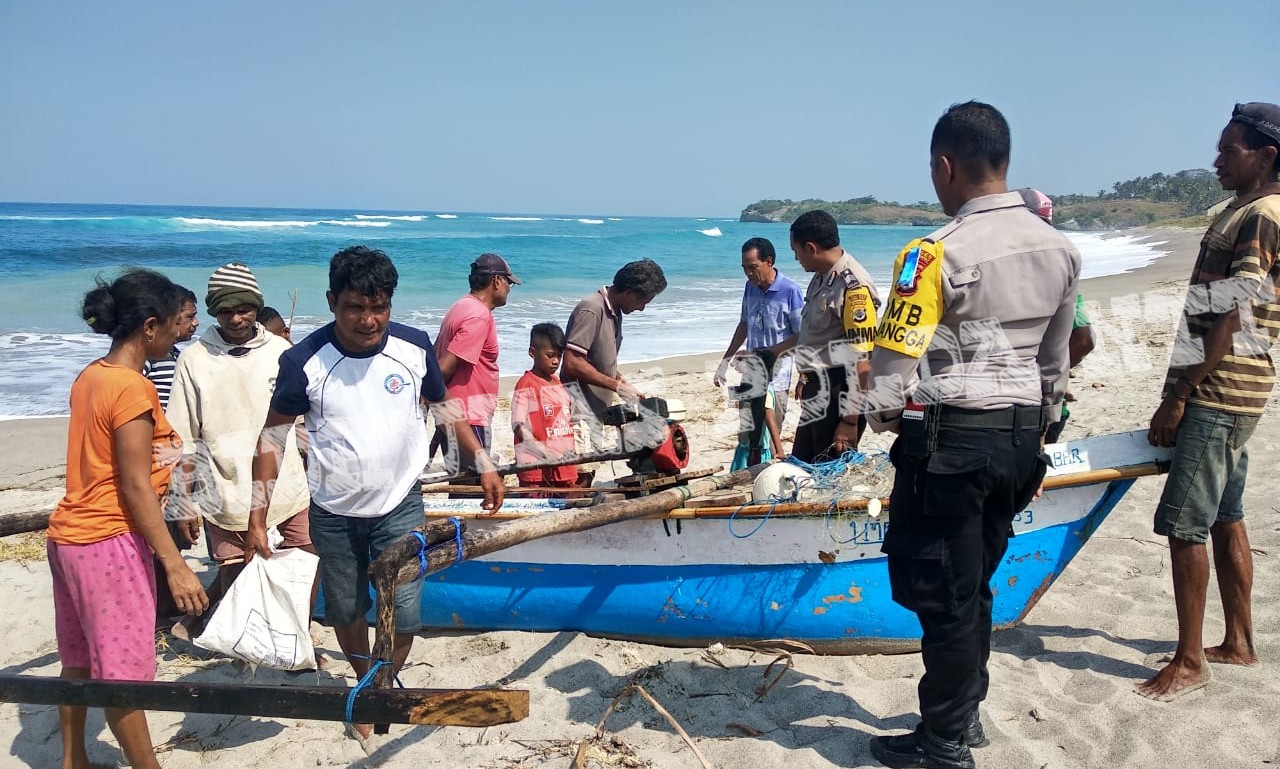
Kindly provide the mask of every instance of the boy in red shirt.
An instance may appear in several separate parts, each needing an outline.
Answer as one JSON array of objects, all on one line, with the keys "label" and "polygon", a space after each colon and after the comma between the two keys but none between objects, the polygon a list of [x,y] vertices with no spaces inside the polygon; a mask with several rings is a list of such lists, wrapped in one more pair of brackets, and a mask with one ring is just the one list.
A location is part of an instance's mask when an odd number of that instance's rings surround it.
[{"label": "boy in red shirt", "polygon": [[[565,343],[564,331],[555,323],[541,323],[532,327],[529,352],[534,365],[517,381],[512,397],[512,422],[517,466],[530,466],[573,457],[575,448],[570,396],[556,374],[561,362]],[[521,486],[542,486],[566,488],[577,486],[578,472],[576,464],[570,463],[538,469],[521,470],[517,475]]]}]

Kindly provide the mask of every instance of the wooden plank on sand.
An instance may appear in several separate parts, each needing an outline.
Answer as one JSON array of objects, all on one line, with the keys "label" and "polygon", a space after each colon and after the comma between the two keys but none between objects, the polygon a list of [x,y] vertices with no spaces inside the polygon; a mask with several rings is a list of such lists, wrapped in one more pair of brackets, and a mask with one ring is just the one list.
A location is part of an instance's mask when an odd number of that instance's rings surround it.
[{"label": "wooden plank on sand", "polygon": [[[346,702],[351,690],[344,687],[307,687],[209,683],[106,681],[0,674],[0,701],[31,704],[126,708],[162,711],[338,721],[346,719]],[[385,689],[366,688],[357,695],[353,709],[353,720],[358,723],[394,723],[482,727],[522,721],[529,714],[529,694],[527,690]]]}]

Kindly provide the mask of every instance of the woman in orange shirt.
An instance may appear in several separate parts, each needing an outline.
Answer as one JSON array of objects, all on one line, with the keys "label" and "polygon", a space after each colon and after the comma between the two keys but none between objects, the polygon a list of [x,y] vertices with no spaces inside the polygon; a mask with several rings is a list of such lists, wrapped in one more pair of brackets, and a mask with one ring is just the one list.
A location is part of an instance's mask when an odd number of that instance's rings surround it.
[{"label": "woman in orange shirt", "polygon": [[[168,487],[171,468],[181,455],[181,442],[167,422],[153,385],[141,374],[146,359],[164,357],[181,331],[179,288],[164,276],[148,270],[130,270],[109,285],[102,282],[85,296],[81,314],[92,330],[112,337],[110,352],[81,371],[71,389],[66,494],[52,514],[48,529],[48,555],[53,584],[57,640],[63,678],[120,680],[154,680],[156,668],[154,641],[155,587],[152,551],[162,564],[178,606],[183,612],[201,614],[209,603],[199,580],[182,559],[164,523],[161,500]],[[157,767],[144,710],[106,707],[105,717],[131,767]],[[86,769],[92,766],[85,749],[85,707],[59,707],[64,769]]]}]

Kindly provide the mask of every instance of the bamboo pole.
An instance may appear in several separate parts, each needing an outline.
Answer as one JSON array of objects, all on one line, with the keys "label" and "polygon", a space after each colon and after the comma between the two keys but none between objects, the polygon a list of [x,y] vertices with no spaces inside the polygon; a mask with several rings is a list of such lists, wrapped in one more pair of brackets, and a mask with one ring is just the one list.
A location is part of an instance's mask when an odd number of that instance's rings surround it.
[{"label": "bamboo pole", "polygon": [[[712,519],[739,516],[760,516],[768,514],[775,517],[808,516],[830,512],[859,512],[866,509],[869,500],[862,498],[840,499],[834,509],[829,502],[762,504],[692,508],[676,508],[664,513],[644,517],[652,519],[686,520],[704,518]],[[1149,463],[1121,468],[1108,468],[1047,478],[1044,483],[1045,491],[1074,487],[1161,474],[1168,470],[1162,463]],[[545,511],[500,511],[496,513],[462,513],[479,520],[508,521],[547,515]],[[889,510],[889,497],[881,498],[882,509]],[[439,513],[428,513],[433,517]]]},{"label": "bamboo pole", "polygon": [[[536,494],[554,494],[568,496],[589,496],[601,491],[612,491],[617,489],[610,487],[562,487],[536,486],[530,487],[518,486],[506,488],[505,492],[508,497],[515,497]],[[484,493],[484,487],[476,485],[435,484],[422,489],[424,495],[429,494],[473,494],[479,496]]]},{"label": "bamboo pole", "polygon": [[[694,480],[687,485],[655,493],[642,498],[605,503],[593,507],[549,512],[538,517],[507,522],[480,532],[455,532],[452,522],[438,520],[430,522],[417,530],[433,530],[427,538],[430,549],[424,550],[417,536],[407,535],[389,545],[368,569],[377,594],[376,629],[373,659],[390,661],[395,632],[394,599],[396,586],[444,569],[463,559],[476,557],[524,542],[556,534],[589,529],[620,521],[670,510],[689,498],[734,484],[750,482],[766,465],[758,466],[726,476]],[[375,674],[372,686],[378,690],[390,689],[394,672],[390,665],[382,665]],[[387,733],[386,723],[375,723],[375,733]]]},{"label": "bamboo pole", "polygon": [[[0,701],[30,704],[122,708],[137,708],[147,710],[338,721],[346,720],[346,703],[351,690],[344,687],[313,687],[254,685],[235,683],[106,681],[18,675],[0,675]],[[386,689],[365,688],[357,695],[353,707],[353,722],[361,723],[429,724],[477,727],[513,723],[529,716],[529,694],[526,690]]]},{"label": "bamboo pole", "polygon": [[[542,512],[537,515],[504,522],[477,532],[468,532],[462,537],[461,559],[469,559],[507,548],[520,543],[553,535],[586,530],[618,522],[667,512],[677,507],[687,499],[738,484],[751,482],[766,465],[758,466],[726,475],[692,480],[687,484],[638,498],[604,503],[593,507]],[[416,579],[420,574],[418,554],[419,544],[414,537],[403,537],[388,547],[370,567],[370,575],[381,591],[381,585],[396,585]],[[433,549],[427,556],[427,575],[442,570],[459,560],[457,551],[451,545]]]},{"label": "bamboo pole", "polygon": [[[518,472],[562,466],[566,464],[578,464],[604,462],[633,459],[635,452],[612,452],[590,455],[573,455],[560,459],[531,464],[523,464],[518,466],[514,463],[499,465],[495,466],[495,471],[502,476],[512,475]],[[448,482],[452,478],[473,478],[476,474],[474,470],[468,469],[464,470],[460,469],[456,474],[443,473],[423,474],[420,479],[424,486]]]}]

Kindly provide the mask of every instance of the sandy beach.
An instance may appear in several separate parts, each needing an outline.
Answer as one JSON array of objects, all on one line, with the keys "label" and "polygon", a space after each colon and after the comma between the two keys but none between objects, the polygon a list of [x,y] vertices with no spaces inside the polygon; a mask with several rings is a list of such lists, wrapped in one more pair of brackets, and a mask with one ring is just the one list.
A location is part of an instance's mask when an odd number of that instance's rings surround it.
[{"label": "sandy beach", "polygon": [[[762,698],[755,695],[773,655],[727,649],[714,665],[702,649],[676,649],[563,633],[495,632],[421,637],[401,678],[406,686],[474,688],[498,684],[531,692],[531,716],[520,723],[482,729],[395,726],[370,758],[334,723],[156,712],[148,716],[162,765],[176,769],[209,765],[295,767],[338,766],[533,768],[571,766],[578,741],[591,735],[612,699],[635,679],[678,720],[713,767],[876,767],[867,750],[870,736],[912,728],[917,719],[915,687],[922,668],[918,654],[852,657],[795,655],[793,668]],[[1214,683],[1171,704],[1154,703],[1132,692],[1175,646],[1176,629],[1167,543],[1151,533],[1151,517],[1164,479],[1142,477],[1021,626],[996,634],[991,661],[991,693],[982,710],[991,745],[974,752],[979,766],[991,769],[1065,769],[1071,767],[1258,767],[1280,763],[1280,742],[1274,725],[1280,716],[1280,611],[1271,597],[1280,586],[1280,479],[1270,474],[1269,454],[1280,444],[1280,410],[1274,397],[1250,444],[1254,460],[1245,502],[1255,556],[1254,623],[1260,664],[1251,668],[1214,666]],[[1098,348],[1072,375],[1073,407],[1067,438],[1145,428],[1157,402],[1182,293],[1201,233],[1185,230],[1149,230],[1146,234],[1172,253],[1140,271],[1086,281],[1082,287],[1093,318]],[[5,674],[54,676],[58,669],[49,574],[39,533],[0,539],[0,591],[12,608],[0,617],[0,666]],[[735,441],[736,415],[710,380],[711,354],[625,367],[647,391],[683,400],[697,467],[728,465]],[[1,421],[0,515],[49,509],[62,494],[66,419]],[[591,755],[590,766],[697,768],[698,759],[652,706],[633,696],[606,723],[614,749]],[[198,659],[177,642],[160,646],[159,677],[164,680],[351,685],[350,668],[340,660],[315,673],[252,672],[230,659]],[[60,760],[57,713],[51,706],[0,704],[0,766],[54,767]],[[90,713],[91,757],[106,763],[121,757],[99,711]],[[1211,580],[1205,641],[1216,644],[1222,627],[1221,604]],[[321,651],[339,657],[331,630],[318,629]],[[498,455],[510,460],[510,439],[499,421]],[[208,571],[202,544],[189,557],[194,568]],[[868,436],[865,446],[887,447],[885,436]]]}]

